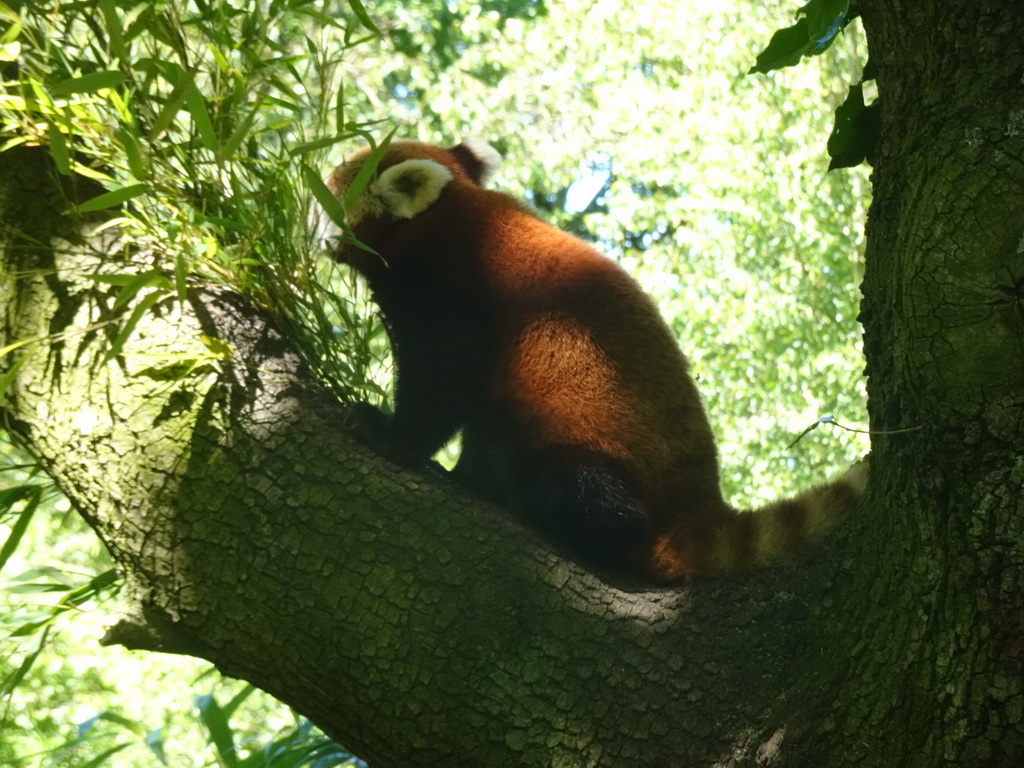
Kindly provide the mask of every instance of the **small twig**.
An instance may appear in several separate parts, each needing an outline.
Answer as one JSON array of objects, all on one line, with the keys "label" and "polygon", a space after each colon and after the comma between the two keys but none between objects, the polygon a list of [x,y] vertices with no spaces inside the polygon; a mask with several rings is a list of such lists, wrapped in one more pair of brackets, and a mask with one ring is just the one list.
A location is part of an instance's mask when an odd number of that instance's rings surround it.
[{"label": "small twig", "polygon": [[804,430],[785,448],[789,450],[794,446],[809,433],[821,424],[830,424],[849,432],[872,435],[891,435],[917,431],[923,428],[923,424],[915,427],[896,430],[864,430],[848,427],[837,422],[832,415],[827,415],[818,419]]}]

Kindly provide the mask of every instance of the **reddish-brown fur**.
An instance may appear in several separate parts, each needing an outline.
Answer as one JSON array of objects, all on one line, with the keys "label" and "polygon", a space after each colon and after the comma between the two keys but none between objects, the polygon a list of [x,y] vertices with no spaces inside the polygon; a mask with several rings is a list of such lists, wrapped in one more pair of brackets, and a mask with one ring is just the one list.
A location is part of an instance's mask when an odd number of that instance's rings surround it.
[{"label": "reddish-brown fur", "polygon": [[[737,512],[721,498],[714,439],[687,362],[651,300],[620,267],[587,244],[545,223],[508,195],[482,188],[473,152],[398,141],[390,147],[377,173],[413,158],[433,160],[453,174],[434,202],[409,220],[376,213],[354,223],[354,233],[381,257],[348,246],[338,256],[365,274],[388,320],[398,364],[397,406],[389,424],[363,425],[369,442],[408,464],[424,461],[458,427],[464,430],[465,453],[454,473],[466,485],[512,507],[572,547],[661,582],[674,582],[700,573],[734,571],[794,556],[819,539],[832,522],[856,503],[863,486],[864,470],[749,515]],[[330,184],[341,195],[351,182],[365,151],[334,172]],[[427,389],[434,393],[441,415],[416,402]],[[435,366],[452,368],[449,375],[421,370],[432,357]],[[444,402],[448,385],[462,402]],[[409,421],[416,417],[427,423],[421,433]],[[562,504],[567,521],[557,522]]]}]

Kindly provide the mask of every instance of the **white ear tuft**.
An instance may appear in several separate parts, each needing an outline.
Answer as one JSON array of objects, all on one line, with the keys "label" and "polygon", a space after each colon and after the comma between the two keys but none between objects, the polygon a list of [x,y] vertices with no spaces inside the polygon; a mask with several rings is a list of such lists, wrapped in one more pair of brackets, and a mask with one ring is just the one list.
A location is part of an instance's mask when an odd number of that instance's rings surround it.
[{"label": "white ear tuft", "polygon": [[487,143],[478,139],[468,139],[449,150],[456,158],[473,181],[480,186],[484,186],[500,166],[502,161],[501,155]]},{"label": "white ear tuft", "polygon": [[367,191],[379,201],[380,209],[398,218],[411,219],[430,207],[438,198],[443,188],[452,178],[451,172],[441,164],[427,159],[410,159],[394,165],[383,172]]}]

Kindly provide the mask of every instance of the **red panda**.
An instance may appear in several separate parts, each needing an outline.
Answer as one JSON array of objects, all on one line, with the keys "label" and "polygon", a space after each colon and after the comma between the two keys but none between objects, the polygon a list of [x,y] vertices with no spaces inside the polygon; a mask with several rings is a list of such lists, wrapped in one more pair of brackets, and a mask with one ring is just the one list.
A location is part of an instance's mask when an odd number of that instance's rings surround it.
[{"label": "red panda", "polygon": [[[818,541],[861,498],[867,478],[867,464],[857,464],[838,479],[745,515],[727,504],[720,493],[716,445],[686,358],[651,300],[622,268],[586,243],[542,221],[511,196],[483,187],[501,159],[487,144],[469,141],[448,149],[411,141],[393,141],[356,204],[346,214],[354,235],[376,253],[343,242],[335,257],[364,275],[385,320],[396,366],[395,405],[392,415],[362,403],[353,410],[357,434],[379,452],[407,466],[423,465],[460,429],[463,450],[452,473],[456,481],[478,495],[506,507],[589,562],[639,574],[658,583],[676,583],[697,575],[734,572],[790,559]],[[343,200],[369,150],[353,155],[328,178],[331,191]]]}]

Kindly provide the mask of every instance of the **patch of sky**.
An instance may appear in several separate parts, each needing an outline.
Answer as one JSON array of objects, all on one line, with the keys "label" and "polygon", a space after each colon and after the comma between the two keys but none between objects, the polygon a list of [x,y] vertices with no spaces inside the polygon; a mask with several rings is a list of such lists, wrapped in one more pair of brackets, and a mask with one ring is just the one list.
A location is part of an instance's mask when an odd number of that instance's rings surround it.
[{"label": "patch of sky", "polygon": [[578,213],[584,211],[592,204],[608,183],[612,175],[612,159],[610,155],[604,153],[600,153],[587,163],[583,175],[571,184],[566,192],[565,209],[568,213]]}]

